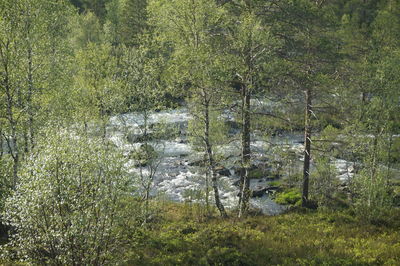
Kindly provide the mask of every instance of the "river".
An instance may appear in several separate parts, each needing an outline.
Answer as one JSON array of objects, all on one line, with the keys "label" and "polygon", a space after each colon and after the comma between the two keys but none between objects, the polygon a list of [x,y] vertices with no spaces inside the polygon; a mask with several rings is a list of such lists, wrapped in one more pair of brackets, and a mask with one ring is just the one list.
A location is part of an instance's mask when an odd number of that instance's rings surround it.
[{"label": "river", "polygon": [[[162,125],[170,131],[177,131],[173,136],[153,138],[145,142],[154,148],[159,155],[159,159],[151,166],[138,166],[132,161],[127,165],[132,173],[138,176],[147,177],[152,176],[151,195],[163,196],[171,200],[181,202],[190,200],[195,201],[200,200],[196,192],[204,190],[206,180],[204,170],[198,166],[203,154],[197,151],[189,142],[186,134],[188,122],[192,118],[187,109],[181,108],[148,113],[146,119],[142,113],[133,113],[118,115],[111,117],[107,130],[109,139],[127,155],[144,144],[143,135],[143,126],[147,124],[147,134],[154,134],[156,125]],[[236,140],[216,147],[216,153],[223,159],[220,164],[224,166],[225,172],[220,175],[218,180],[221,198],[224,205],[228,208],[236,208],[238,201],[238,188],[236,184],[239,178],[235,170],[240,152],[240,142]],[[294,163],[297,172],[301,166],[303,147],[301,133],[282,134],[266,140],[264,136],[252,135],[252,141],[251,145],[253,162],[257,165],[267,164],[275,159],[271,157],[271,147],[280,146],[281,150],[290,151],[295,154]],[[251,207],[269,215],[275,215],[284,212],[287,207],[277,204],[265,193],[259,197],[252,197],[250,201]],[[349,170],[350,164],[343,160],[335,159],[334,164],[340,174],[339,178],[344,181],[353,175]],[[251,179],[250,186],[253,191],[267,186],[273,181],[266,178]],[[228,113],[226,120],[232,119]],[[214,197],[210,197],[211,202]]]}]

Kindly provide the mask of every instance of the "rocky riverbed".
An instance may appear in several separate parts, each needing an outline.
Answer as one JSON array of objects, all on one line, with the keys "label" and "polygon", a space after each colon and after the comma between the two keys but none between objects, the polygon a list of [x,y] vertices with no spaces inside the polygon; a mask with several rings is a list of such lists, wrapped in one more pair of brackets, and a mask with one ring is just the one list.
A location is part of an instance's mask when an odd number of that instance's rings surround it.
[{"label": "rocky riverbed", "polygon": [[[116,145],[124,151],[127,156],[144,145],[151,145],[159,156],[151,165],[138,165],[133,158],[129,165],[130,170],[142,180],[150,177],[152,195],[162,195],[167,198],[176,201],[201,201],[198,191],[204,191],[206,180],[206,176],[201,166],[203,153],[196,151],[188,141],[186,134],[188,122],[192,118],[186,108],[175,109],[145,114],[134,113],[112,116],[107,130],[109,139]],[[274,174],[280,163],[276,155],[272,156],[271,148],[279,146],[281,150],[292,153],[294,171],[301,169],[303,147],[302,140],[302,134],[291,133],[273,137],[267,140],[261,135],[252,135],[252,145],[254,175],[249,185],[254,194],[250,202],[252,207],[261,211],[266,214],[274,215],[283,212],[287,207],[275,203],[268,195],[277,189],[270,183],[281,176]],[[239,177],[237,169],[240,151],[240,141],[232,141],[227,144],[216,147],[216,153],[220,156],[219,185],[222,202],[228,208],[236,208],[238,201],[238,183]],[[345,181],[352,177],[352,165],[344,160],[336,160],[332,162],[338,170],[340,180]],[[232,116],[225,114],[227,121],[232,121]],[[210,190],[210,201],[213,197]]]}]

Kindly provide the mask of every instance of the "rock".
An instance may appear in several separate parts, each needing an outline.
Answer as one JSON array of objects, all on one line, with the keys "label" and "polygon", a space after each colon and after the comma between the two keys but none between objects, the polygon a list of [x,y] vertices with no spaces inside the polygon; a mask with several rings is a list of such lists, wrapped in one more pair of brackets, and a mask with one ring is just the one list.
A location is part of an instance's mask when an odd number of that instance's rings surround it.
[{"label": "rock", "polygon": [[240,186],[240,179],[237,180],[232,183],[233,186]]},{"label": "rock", "polygon": [[241,170],[242,168],[235,166],[233,167],[232,168],[232,169],[235,175],[240,176]]},{"label": "rock", "polygon": [[266,187],[258,186],[257,187],[251,190],[251,196],[254,197],[261,197],[266,194],[267,189]]},{"label": "rock", "polygon": [[266,188],[267,193],[275,193],[275,192],[280,190],[282,189],[278,186],[270,186]]},{"label": "rock", "polygon": [[342,183],[343,184],[347,184],[350,180],[353,175],[354,174],[345,173],[343,174],[337,176],[337,177]]},{"label": "rock", "polygon": [[273,181],[278,179],[282,177],[280,176],[282,175],[276,174],[265,178],[266,181]]},{"label": "rock", "polygon": [[228,128],[228,134],[233,135],[237,134],[241,129],[241,127],[240,123],[239,123],[235,121],[233,121],[227,120],[225,123]]},{"label": "rock", "polygon": [[131,132],[127,134],[126,138],[129,143],[136,143],[150,141],[154,139],[154,135],[150,133],[148,133],[145,135],[140,135],[133,133],[135,132]]},{"label": "rock", "polygon": [[250,169],[248,173],[248,177],[251,179],[259,179],[264,177],[264,174],[262,170],[258,168],[254,169]]},{"label": "rock", "polygon": [[132,132],[129,132],[126,137],[126,138],[129,143],[133,143],[137,142],[136,140],[138,136],[138,135]]},{"label": "rock", "polygon": [[183,138],[179,137],[177,137],[176,139],[175,137],[175,142],[179,143],[183,144],[181,143],[186,143],[186,142]]},{"label": "rock", "polygon": [[230,170],[222,166],[219,166],[215,168],[216,173],[217,173],[222,176],[229,176],[227,177],[231,176]]},{"label": "rock", "polygon": [[202,159],[198,160],[192,161],[187,164],[190,166],[204,166],[205,164],[205,160],[200,160]]},{"label": "rock", "polygon": [[273,137],[277,137],[275,136],[282,137],[284,132],[283,133],[283,129],[277,129],[273,131],[271,135]]}]

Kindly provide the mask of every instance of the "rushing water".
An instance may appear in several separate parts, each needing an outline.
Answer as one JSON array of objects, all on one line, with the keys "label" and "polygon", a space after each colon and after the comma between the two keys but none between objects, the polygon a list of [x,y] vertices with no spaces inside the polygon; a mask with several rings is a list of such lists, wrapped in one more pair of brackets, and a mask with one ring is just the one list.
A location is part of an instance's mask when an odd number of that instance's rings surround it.
[{"label": "rushing water", "polygon": [[[170,199],[175,201],[196,200],[195,191],[204,190],[206,179],[201,167],[196,166],[196,162],[200,161],[202,155],[194,149],[187,140],[185,134],[188,122],[192,118],[185,107],[180,109],[170,110],[150,113],[146,116],[138,113],[125,114],[112,117],[108,127],[108,138],[120,148],[124,150],[126,154],[139,148],[144,143],[139,138],[143,133],[142,127],[147,124],[149,129],[158,124],[170,125],[177,129],[178,135],[167,139],[159,139],[148,141],[160,156],[156,163],[156,172],[152,180],[152,195],[161,194]],[[224,205],[229,208],[236,207],[238,202],[238,188],[234,183],[238,181],[239,176],[235,174],[234,168],[237,164],[238,156],[240,152],[240,141],[233,141],[228,144],[216,147],[216,152],[223,155],[225,159],[222,164],[229,170],[229,174],[221,175],[219,179],[219,184],[221,199]],[[287,134],[283,136],[277,136],[267,141],[260,136],[252,136],[252,142],[253,160],[257,163],[261,163],[270,152],[271,144],[280,145],[296,154],[297,166],[301,165],[301,154],[303,149],[301,134]],[[286,207],[276,203],[265,194],[261,197],[251,198],[251,206],[262,211],[263,213],[273,215],[283,212]],[[351,175],[348,170],[349,164],[343,160],[338,160],[335,164],[341,174],[340,179],[347,180]],[[250,185],[251,190],[267,186],[270,181],[263,179],[252,179]],[[134,166],[133,160],[129,166],[132,172],[141,173],[145,176],[149,175],[151,168]],[[225,113],[226,119],[232,119],[231,115]],[[130,135],[132,140],[128,141]],[[153,133],[150,129],[148,133]]]}]

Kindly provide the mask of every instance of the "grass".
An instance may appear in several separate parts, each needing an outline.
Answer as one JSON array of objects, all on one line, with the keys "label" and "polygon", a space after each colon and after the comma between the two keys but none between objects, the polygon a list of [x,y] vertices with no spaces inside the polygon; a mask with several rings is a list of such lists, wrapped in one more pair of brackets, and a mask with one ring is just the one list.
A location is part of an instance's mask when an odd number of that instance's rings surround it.
[{"label": "grass", "polygon": [[[164,212],[163,218],[157,223],[152,225],[151,230],[143,230],[136,245],[124,254],[126,264],[133,265],[399,265],[400,259],[400,237],[399,224],[394,223],[389,225],[383,226],[372,225],[355,218],[349,212],[319,212],[305,211],[301,208],[286,214],[272,217],[262,216],[250,217],[240,220],[233,218],[223,220],[214,216],[200,219],[196,213],[189,210],[192,206],[181,204],[170,204]],[[396,213],[398,222],[400,215]]]},{"label": "grass", "polygon": [[[155,216],[148,224],[140,228],[128,226],[122,226],[120,230],[121,237],[125,237],[125,244],[120,246],[114,253],[111,264],[124,265],[400,265],[400,210],[395,210],[386,217],[381,217],[388,222],[374,225],[355,217],[351,211],[310,211],[297,206],[285,214],[277,216],[254,216],[241,219],[235,218],[234,212],[230,213],[230,219],[220,219],[217,212],[213,209],[209,213],[201,204],[175,203],[160,201],[151,203],[155,211]],[[0,260],[0,265],[16,265],[12,262]]]}]

